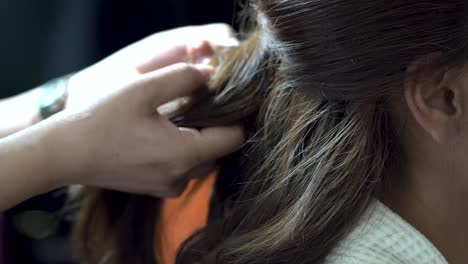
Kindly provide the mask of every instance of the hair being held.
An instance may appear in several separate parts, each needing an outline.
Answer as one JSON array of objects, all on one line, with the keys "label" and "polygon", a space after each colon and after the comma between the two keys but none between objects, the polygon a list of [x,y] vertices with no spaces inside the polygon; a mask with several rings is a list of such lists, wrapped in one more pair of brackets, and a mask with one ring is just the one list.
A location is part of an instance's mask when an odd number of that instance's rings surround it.
[{"label": "hair being held", "polygon": [[[438,0],[358,1],[258,0],[251,2],[250,17],[253,21],[245,30],[245,38],[238,47],[217,52],[216,61],[217,67],[208,88],[194,95],[191,101],[169,116],[177,125],[194,128],[242,123],[246,129],[248,141],[241,150],[223,160],[216,186],[209,224],[185,242],[177,257],[177,263],[227,263],[231,264],[280,263],[321,263],[375,199],[383,199],[390,175],[398,173],[405,161],[392,108],[402,93],[408,66],[417,59],[435,53],[443,54],[426,66],[423,71],[458,67],[466,61],[467,31],[465,4],[460,0]],[[85,193],[78,229],[79,247],[83,263],[156,263],[153,240],[159,205],[158,199],[104,190],[88,189]]]}]

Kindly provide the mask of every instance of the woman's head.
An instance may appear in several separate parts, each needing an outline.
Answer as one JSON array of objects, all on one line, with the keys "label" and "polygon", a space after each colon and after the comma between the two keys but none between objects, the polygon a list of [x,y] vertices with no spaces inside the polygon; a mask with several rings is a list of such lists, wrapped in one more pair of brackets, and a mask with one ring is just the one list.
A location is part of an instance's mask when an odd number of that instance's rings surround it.
[{"label": "woman's head", "polygon": [[[415,116],[415,124],[424,128],[421,116],[421,99],[427,90],[442,91],[442,106],[461,106],[453,98],[462,99],[444,80],[461,80],[443,76],[454,76],[466,61],[468,41],[467,13],[464,1],[446,0],[429,1],[425,0],[372,1],[366,0],[253,0],[253,22],[240,47],[220,52],[217,58],[218,66],[208,89],[195,95],[191,102],[172,114],[171,118],[177,125],[196,127],[242,122],[246,127],[249,141],[241,150],[224,161],[216,189],[219,203],[224,209],[213,215],[208,227],[189,239],[180,252],[177,263],[316,263],[322,261],[375,197],[381,198],[389,178],[403,169],[404,155],[410,136],[403,133],[397,133],[408,117]],[[123,223],[140,222],[145,207],[129,200],[125,206],[137,208],[133,215],[112,212],[123,219]],[[124,256],[131,255],[129,244],[116,241],[117,252],[128,252],[115,258],[125,264]],[[113,207],[111,198],[102,207]],[[98,217],[90,212],[87,218]],[[92,229],[85,229],[84,233],[88,235]]]},{"label": "woman's head", "polygon": [[450,170],[453,175],[463,177],[468,168],[466,164],[468,145],[468,77],[468,69],[466,65],[468,57],[468,4],[464,1],[455,0],[349,1],[296,1],[261,0],[253,2],[258,12],[260,30],[263,34],[264,48],[272,50],[280,59],[279,68],[288,87],[303,92],[305,96],[345,105],[348,109],[356,106],[361,114],[373,114],[377,120],[371,128],[373,135],[388,139],[393,148],[400,143],[402,148],[396,152],[400,169],[418,171],[428,179],[428,170],[437,173]]}]

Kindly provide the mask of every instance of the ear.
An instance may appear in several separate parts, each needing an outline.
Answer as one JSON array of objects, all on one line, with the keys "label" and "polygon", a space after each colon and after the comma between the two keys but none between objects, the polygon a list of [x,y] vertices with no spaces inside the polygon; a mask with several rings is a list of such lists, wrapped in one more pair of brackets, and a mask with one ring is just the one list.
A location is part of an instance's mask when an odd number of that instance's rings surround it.
[{"label": "ear", "polygon": [[427,132],[436,142],[441,143],[445,142],[459,131],[463,109],[463,82],[459,74],[449,71],[441,73],[435,72],[424,76],[418,75],[405,83],[405,89],[404,94],[405,100],[412,115],[423,130]]}]

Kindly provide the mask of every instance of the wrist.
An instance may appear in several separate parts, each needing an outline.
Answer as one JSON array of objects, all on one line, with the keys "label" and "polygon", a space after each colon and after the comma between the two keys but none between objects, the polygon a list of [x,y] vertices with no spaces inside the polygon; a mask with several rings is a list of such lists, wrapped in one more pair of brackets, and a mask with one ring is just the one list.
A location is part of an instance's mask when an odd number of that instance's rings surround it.
[{"label": "wrist", "polygon": [[68,136],[60,131],[64,131],[61,125],[60,118],[55,118],[55,115],[54,118],[49,118],[27,129],[31,133],[30,137],[37,137],[36,142],[38,149],[37,158],[41,163],[44,174],[43,178],[45,182],[45,186],[48,191],[69,185],[69,176],[73,171],[71,166],[69,166],[67,156],[67,147],[63,143],[63,138]]},{"label": "wrist", "polygon": [[36,125],[41,131],[37,133],[40,138],[38,143],[43,150],[42,157],[43,163],[48,167],[44,169],[48,174],[44,177],[48,180],[48,184],[51,189],[61,188],[68,185],[67,175],[70,173],[71,169],[64,161],[66,160],[65,155],[66,147],[62,143],[62,137],[66,136],[59,133],[61,129],[59,126],[60,123],[50,118]]},{"label": "wrist", "polygon": [[53,161],[54,154],[53,147],[50,143],[49,137],[46,129],[38,126],[32,126],[0,140],[0,155],[6,159],[0,160],[0,166],[4,173],[3,177],[7,176],[13,182],[11,186],[15,186],[21,194],[22,200],[38,195],[63,186],[58,175],[62,175],[57,166]]},{"label": "wrist", "polygon": [[44,126],[49,126],[44,141],[50,153],[48,162],[54,163],[54,169],[56,173],[53,174],[53,182],[60,187],[75,184],[82,184],[83,176],[87,175],[90,168],[86,161],[89,155],[89,150],[87,142],[82,142],[85,132],[82,128],[87,118],[83,115],[70,113],[67,109],[42,122]]},{"label": "wrist", "polygon": [[72,158],[76,153],[75,148],[81,144],[72,144],[73,140],[73,130],[68,123],[63,117],[62,112],[55,115],[28,128],[12,136],[14,141],[20,142],[20,148],[26,150],[25,155],[33,162],[38,174],[40,174],[38,186],[42,186],[42,190],[48,191],[66,186],[72,183],[72,177],[78,173]]}]

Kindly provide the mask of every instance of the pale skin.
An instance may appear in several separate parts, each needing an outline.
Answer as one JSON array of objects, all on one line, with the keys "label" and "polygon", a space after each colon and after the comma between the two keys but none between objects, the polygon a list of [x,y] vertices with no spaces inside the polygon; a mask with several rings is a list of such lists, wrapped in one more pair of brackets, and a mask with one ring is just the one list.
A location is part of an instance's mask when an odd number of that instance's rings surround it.
[{"label": "pale skin", "polygon": [[433,76],[428,75],[409,82],[405,85],[404,98],[399,106],[398,114],[401,122],[403,144],[406,150],[407,158],[405,173],[397,178],[392,186],[392,193],[387,197],[389,205],[399,214],[414,226],[430,240],[446,258],[449,263],[468,263],[468,252],[466,248],[468,241],[468,181],[467,175],[468,164],[468,67],[463,69],[453,70],[445,73],[442,77],[435,72]]},{"label": "pale skin", "polygon": [[213,71],[211,67],[193,63],[212,54],[211,46],[236,45],[232,30],[226,25],[215,24],[197,27],[187,27],[156,34],[128,47],[106,59],[78,73],[70,81],[66,109],[46,120],[36,123],[38,90],[34,90],[15,97],[0,101],[0,111],[21,110],[12,118],[2,116],[0,122],[0,211],[5,210],[28,198],[58,188],[75,184],[93,186],[160,197],[174,197],[182,192],[188,180],[206,175],[213,167],[217,159],[238,149],[244,141],[243,129],[237,126],[227,127],[214,127],[197,130],[177,127],[158,111],[159,107],[183,96],[188,96],[207,81]]}]

